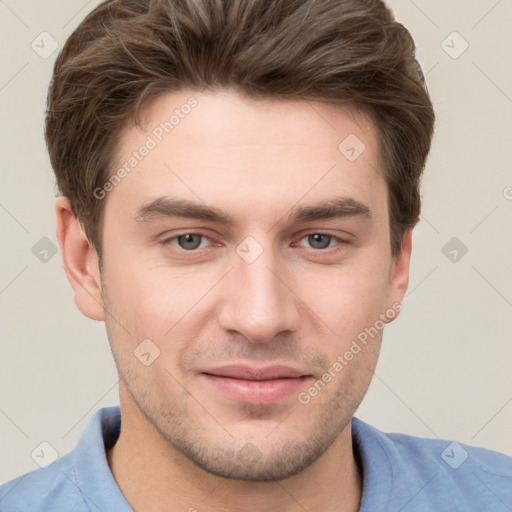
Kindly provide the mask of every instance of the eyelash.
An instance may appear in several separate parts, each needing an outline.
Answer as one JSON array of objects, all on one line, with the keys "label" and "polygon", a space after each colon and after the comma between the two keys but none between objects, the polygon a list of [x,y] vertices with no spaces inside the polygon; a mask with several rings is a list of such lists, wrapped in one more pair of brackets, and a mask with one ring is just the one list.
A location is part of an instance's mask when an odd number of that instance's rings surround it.
[{"label": "eyelash", "polygon": [[[337,243],[336,246],[320,249],[310,248],[312,251],[320,253],[329,253],[333,251],[339,250],[341,246],[348,245],[348,241],[337,236],[327,233],[316,231],[315,231],[304,234],[299,240],[300,241],[309,236],[317,234],[329,237]],[[166,239],[161,243],[165,246],[170,245],[172,241],[176,240],[180,237],[187,235],[198,235],[213,242],[212,238],[206,234],[201,232],[185,232]],[[175,245],[175,248],[184,253],[194,254],[196,255],[202,252],[201,248],[187,250]]]}]

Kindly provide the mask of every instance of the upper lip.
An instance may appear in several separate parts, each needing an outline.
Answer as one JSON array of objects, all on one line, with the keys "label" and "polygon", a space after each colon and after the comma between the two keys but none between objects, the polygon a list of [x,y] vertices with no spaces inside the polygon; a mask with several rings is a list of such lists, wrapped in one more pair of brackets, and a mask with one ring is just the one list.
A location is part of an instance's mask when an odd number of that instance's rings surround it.
[{"label": "upper lip", "polygon": [[264,380],[268,380],[282,378],[296,378],[306,376],[307,373],[299,369],[282,365],[267,366],[258,368],[258,367],[242,365],[226,365],[226,366],[204,369],[202,373],[212,374],[211,375],[257,381]]}]

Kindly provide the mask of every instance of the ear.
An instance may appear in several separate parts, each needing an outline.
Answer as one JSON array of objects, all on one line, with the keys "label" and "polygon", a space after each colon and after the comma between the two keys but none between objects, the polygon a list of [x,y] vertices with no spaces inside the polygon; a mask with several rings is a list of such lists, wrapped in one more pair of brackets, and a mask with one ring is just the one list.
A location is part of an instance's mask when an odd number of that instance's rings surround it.
[{"label": "ear", "polygon": [[[391,269],[390,276],[389,293],[387,303],[387,310],[396,312],[393,316],[388,318],[388,322],[394,320],[402,309],[401,304],[407,290],[409,279],[410,260],[412,248],[412,228],[404,232],[402,243],[402,250],[394,257]],[[397,307],[398,303],[401,306]]]},{"label": "ear", "polygon": [[98,256],[94,247],[87,238],[79,222],[73,213],[68,199],[64,197],[59,197],[55,204],[57,231],[57,238],[62,255],[63,265],[68,279],[74,291],[74,302],[82,313],[93,320],[104,321],[105,317],[101,293],[101,285]]}]

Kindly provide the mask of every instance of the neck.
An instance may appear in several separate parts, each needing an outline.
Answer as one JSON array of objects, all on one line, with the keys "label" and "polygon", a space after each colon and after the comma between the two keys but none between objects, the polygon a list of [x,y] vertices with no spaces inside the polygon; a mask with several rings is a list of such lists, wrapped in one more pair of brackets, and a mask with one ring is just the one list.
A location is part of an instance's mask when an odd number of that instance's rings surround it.
[{"label": "neck", "polygon": [[350,422],[321,457],[300,473],[280,481],[258,482],[225,479],[209,473],[198,467],[162,437],[133,404],[126,406],[122,407],[122,428],[118,441],[107,453],[108,463],[120,489],[134,512],[159,511],[174,509],[192,512],[204,509],[235,512],[247,512],[313,510],[345,512],[355,512],[359,510],[362,488],[362,478],[353,453]]}]

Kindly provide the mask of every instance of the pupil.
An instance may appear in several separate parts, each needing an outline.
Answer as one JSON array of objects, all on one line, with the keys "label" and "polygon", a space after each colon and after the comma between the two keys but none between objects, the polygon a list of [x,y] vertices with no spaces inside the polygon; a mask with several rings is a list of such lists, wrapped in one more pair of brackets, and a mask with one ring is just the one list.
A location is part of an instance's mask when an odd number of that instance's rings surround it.
[{"label": "pupil", "polygon": [[185,235],[181,235],[178,239],[180,246],[185,249],[193,249],[197,248],[200,244],[201,239],[199,235],[191,234],[187,234]]},{"label": "pupil", "polygon": [[[318,234],[312,234],[314,235],[309,235],[310,237],[310,242],[314,248],[325,248],[329,246],[330,236],[326,235]],[[323,243],[322,241],[323,238]]]}]

